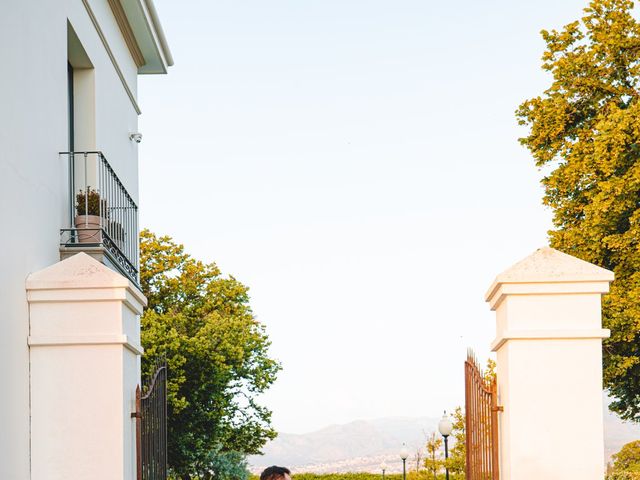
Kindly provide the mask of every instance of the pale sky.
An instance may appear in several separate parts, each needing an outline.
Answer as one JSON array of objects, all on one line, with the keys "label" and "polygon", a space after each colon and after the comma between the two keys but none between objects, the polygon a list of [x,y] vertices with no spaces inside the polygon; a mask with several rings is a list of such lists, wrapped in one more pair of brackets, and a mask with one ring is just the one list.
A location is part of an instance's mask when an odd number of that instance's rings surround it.
[{"label": "pale sky", "polygon": [[141,224],[160,234],[170,234],[197,258],[214,262],[251,288],[252,306],[273,340],[272,353],[285,367],[275,385],[263,400],[273,411],[274,426],[281,432],[302,433],[335,423],[389,416],[436,416],[464,402],[463,369],[466,347],[472,347],[486,360],[494,333],[494,318],[482,298],[496,274],[545,244],[551,215],[541,204],[540,174],[517,138],[523,134],[513,115],[519,103],[542,92],[550,80],[539,68],[544,47],[538,31],[559,27],[579,17],[588,0],[522,0],[437,2],[424,0],[155,0],[176,62],[168,76],[150,76],[140,79],[141,121]]}]

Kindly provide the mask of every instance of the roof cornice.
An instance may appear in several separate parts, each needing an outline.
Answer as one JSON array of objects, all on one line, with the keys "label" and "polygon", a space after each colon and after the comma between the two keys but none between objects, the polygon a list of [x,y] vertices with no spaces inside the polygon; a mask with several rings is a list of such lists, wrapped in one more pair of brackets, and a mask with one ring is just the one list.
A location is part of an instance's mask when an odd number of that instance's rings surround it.
[{"label": "roof cornice", "polygon": [[140,74],[150,74],[167,73],[167,67],[172,66],[174,61],[170,50],[156,10],[152,0],[108,0],[109,4],[131,54]]},{"label": "roof cornice", "polygon": [[145,60],[123,8],[120,0],[108,0],[111,9],[129,50],[137,67],[140,68],[145,64]]},{"label": "roof cornice", "polygon": [[153,0],[145,0],[150,16],[166,61],[167,66],[174,66],[174,60],[164,33],[164,31],[156,10]]}]

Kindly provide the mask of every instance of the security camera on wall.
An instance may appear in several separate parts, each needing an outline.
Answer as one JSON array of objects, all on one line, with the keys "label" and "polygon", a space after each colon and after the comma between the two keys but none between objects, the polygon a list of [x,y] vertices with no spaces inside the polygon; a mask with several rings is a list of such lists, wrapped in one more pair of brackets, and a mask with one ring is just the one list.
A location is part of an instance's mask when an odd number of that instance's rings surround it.
[{"label": "security camera on wall", "polygon": [[136,133],[131,133],[129,136],[130,140],[132,140],[139,144],[142,140],[142,134],[138,132],[134,132]]}]

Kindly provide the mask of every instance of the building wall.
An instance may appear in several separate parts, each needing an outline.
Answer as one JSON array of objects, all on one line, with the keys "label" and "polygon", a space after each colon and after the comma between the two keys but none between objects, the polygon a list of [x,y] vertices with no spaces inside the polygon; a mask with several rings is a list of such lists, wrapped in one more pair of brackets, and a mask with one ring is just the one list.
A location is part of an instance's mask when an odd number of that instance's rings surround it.
[{"label": "building wall", "polygon": [[[67,3],[72,7],[68,13],[69,20],[94,66],[95,82],[95,148],[102,151],[135,201],[138,202],[138,183],[137,144],[129,139],[129,133],[137,131],[138,115],[109,56],[108,52],[87,12],[82,0],[71,0]],[[109,47],[131,92],[135,95],[137,91],[137,68],[128,50],[106,0],[91,0],[88,4],[102,31],[105,36]]]},{"label": "building wall", "polygon": [[[95,146],[104,153],[133,197],[137,202],[137,146],[128,139],[129,132],[137,131],[137,113],[99,36],[83,0],[4,0],[0,17],[0,186],[1,261],[0,272],[0,384],[2,388],[0,415],[0,477],[4,480],[24,480],[29,478],[29,359],[27,341],[29,322],[25,285],[27,275],[59,261],[59,229],[68,226],[67,160],[57,154],[68,149],[67,84],[67,21],[73,26],[95,69]],[[90,0],[88,4],[101,27],[114,56],[132,92],[136,93],[136,67],[127,50],[106,0]]]}]

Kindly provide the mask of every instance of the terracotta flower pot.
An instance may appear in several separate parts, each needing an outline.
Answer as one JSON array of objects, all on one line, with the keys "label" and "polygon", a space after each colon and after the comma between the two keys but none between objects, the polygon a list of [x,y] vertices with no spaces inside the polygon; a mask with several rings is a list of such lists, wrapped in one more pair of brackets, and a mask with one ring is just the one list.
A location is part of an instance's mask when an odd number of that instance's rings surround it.
[{"label": "terracotta flower pot", "polygon": [[80,243],[102,243],[101,220],[100,216],[92,215],[77,215],[74,222],[77,230],[77,241]]}]

